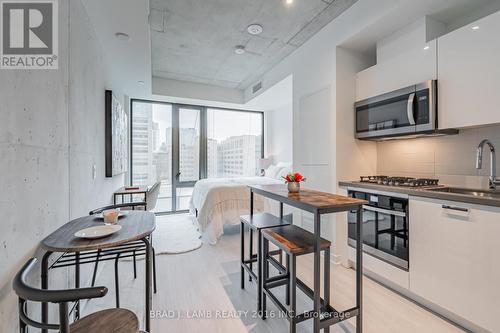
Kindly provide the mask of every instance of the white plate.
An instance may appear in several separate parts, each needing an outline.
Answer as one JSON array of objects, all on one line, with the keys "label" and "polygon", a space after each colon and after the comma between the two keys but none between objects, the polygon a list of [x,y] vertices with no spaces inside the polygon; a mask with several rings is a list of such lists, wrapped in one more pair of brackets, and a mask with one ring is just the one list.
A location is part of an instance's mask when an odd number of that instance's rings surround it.
[{"label": "white plate", "polygon": [[96,226],[83,229],[75,233],[74,236],[80,238],[91,239],[95,239],[107,236],[112,234],[118,231],[123,227],[120,225],[114,224],[116,225],[110,225]]},{"label": "white plate", "polygon": [[[119,211],[118,218],[123,217],[129,214],[129,211]],[[93,215],[97,218],[103,219],[104,217],[103,218],[103,213],[98,213],[100,214]]]}]

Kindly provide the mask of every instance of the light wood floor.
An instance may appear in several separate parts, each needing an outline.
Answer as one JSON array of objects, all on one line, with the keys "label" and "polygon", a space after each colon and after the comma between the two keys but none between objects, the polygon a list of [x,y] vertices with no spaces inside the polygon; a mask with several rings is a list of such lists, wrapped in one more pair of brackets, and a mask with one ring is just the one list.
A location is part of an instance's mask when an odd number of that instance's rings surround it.
[{"label": "light wood floor", "polygon": [[[152,333],[219,332],[223,333],[248,332],[288,332],[287,320],[280,318],[270,318],[264,321],[254,317],[255,303],[255,284],[247,282],[245,291],[239,288],[239,230],[236,228],[227,232],[216,246],[205,245],[193,252],[177,255],[157,255],[158,292],[153,299],[153,310],[157,312],[157,317],[152,319]],[[463,332],[460,329],[369,279],[364,278],[364,333],[410,333],[414,332],[433,333]],[[143,261],[138,261],[138,278],[134,281],[131,262],[120,263],[121,306],[130,309],[143,316],[144,300]],[[354,306],[354,286],[355,272],[347,268],[331,265],[331,299],[334,307],[340,310]],[[110,292],[105,298],[88,303],[83,312],[91,312],[114,305],[113,276],[113,265],[108,264],[103,269],[98,280],[98,285],[110,286]],[[298,258],[298,273],[300,278],[311,286],[312,280],[312,258],[308,256]],[[334,333],[354,332],[354,319],[344,324],[338,325],[330,331]],[[310,332],[312,323],[308,321],[298,326],[298,332]],[[299,301],[305,309],[309,303],[299,294]],[[269,310],[277,310],[271,304]]]}]

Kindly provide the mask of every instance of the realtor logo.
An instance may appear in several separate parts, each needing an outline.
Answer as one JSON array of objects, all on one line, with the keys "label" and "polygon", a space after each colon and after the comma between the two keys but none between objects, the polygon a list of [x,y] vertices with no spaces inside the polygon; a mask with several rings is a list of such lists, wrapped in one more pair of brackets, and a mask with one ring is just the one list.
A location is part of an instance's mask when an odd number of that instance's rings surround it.
[{"label": "realtor logo", "polygon": [[57,0],[36,0],[28,1],[14,0],[6,1],[0,1],[0,8],[1,30],[0,37],[1,39],[0,68],[5,69],[58,69],[58,20]]}]

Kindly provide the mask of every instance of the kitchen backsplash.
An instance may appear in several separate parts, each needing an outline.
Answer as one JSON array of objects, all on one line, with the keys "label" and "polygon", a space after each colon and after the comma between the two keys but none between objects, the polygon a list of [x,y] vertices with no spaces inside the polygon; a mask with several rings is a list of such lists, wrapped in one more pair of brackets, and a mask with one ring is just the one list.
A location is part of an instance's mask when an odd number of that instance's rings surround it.
[{"label": "kitchen backsplash", "polygon": [[490,173],[490,166],[489,147],[484,147],[483,169],[479,170],[475,169],[476,149],[482,139],[489,139],[494,145],[498,152],[497,175],[500,175],[500,137],[500,125],[486,127],[466,129],[460,131],[459,135],[388,141],[377,143],[377,173],[381,175],[408,176],[417,177],[438,178],[442,184],[461,186],[486,188],[488,184],[488,177]]}]

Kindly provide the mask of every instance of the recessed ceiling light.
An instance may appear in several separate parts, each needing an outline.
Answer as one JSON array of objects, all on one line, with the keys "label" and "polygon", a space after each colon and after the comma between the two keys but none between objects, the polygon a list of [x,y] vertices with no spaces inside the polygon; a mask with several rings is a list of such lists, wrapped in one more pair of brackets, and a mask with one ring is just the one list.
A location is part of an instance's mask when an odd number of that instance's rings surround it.
[{"label": "recessed ceiling light", "polygon": [[427,45],[422,49],[427,50],[431,47]]},{"label": "recessed ceiling light", "polygon": [[259,24],[250,24],[247,29],[248,33],[252,34],[253,35],[258,35],[262,33],[263,31],[263,27]]},{"label": "recessed ceiling light", "polygon": [[143,86],[145,83],[144,81],[140,80],[138,82],[139,85]]},{"label": "recessed ceiling light", "polygon": [[234,52],[239,55],[245,54],[246,50],[245,46],[241,45],[236,45],[238,46],[235,46]]},{"label": "recessed ceiling light", "polygon": [[125,41],[129,40],[130,38],[131,37],[127,34],[122,32],[117,32],[116,34],[115,32],[115,37],[120,40]]},{"label": "recessed ceiling light", "polygon": [[293,4],[294,0],[285,0],[285,2],[288,6],[289,5]]},{"label": "recessed ceiling light", "polygon": [[473,25],[472,30],[478,30],[481,28],[478,26],[474,26]]}]

